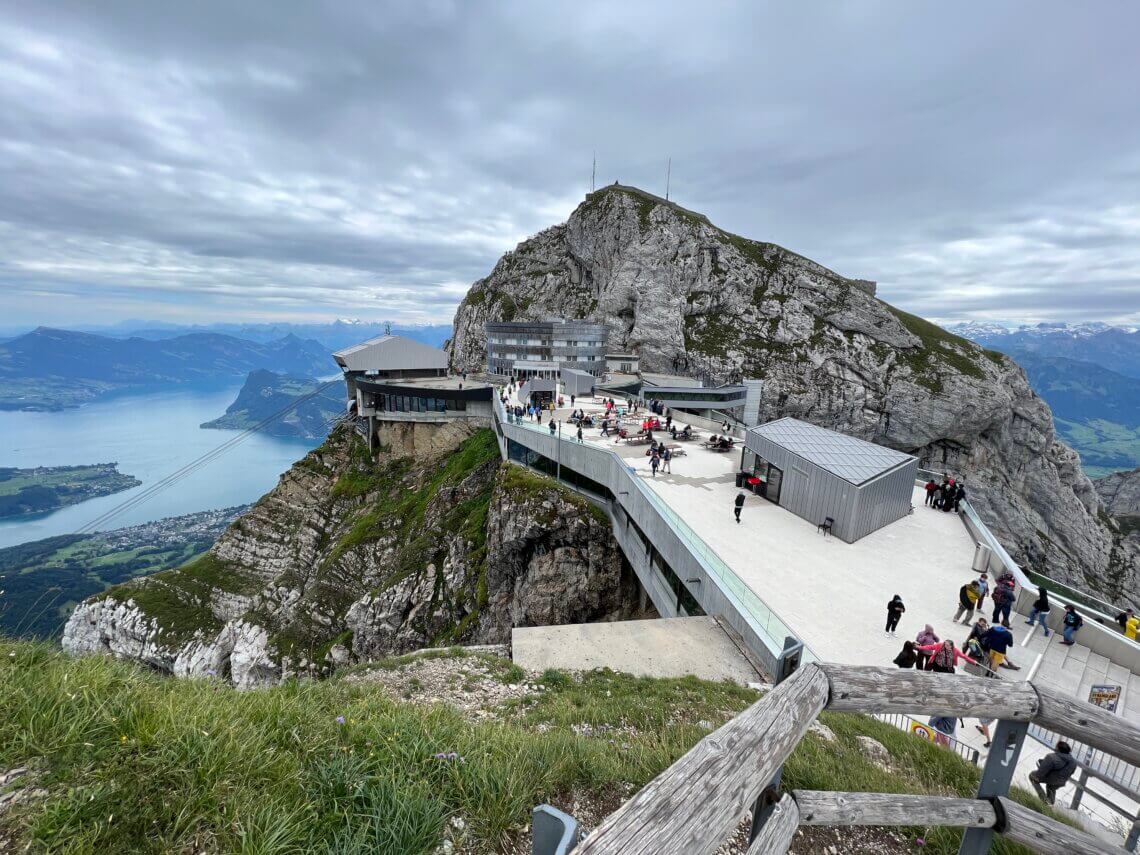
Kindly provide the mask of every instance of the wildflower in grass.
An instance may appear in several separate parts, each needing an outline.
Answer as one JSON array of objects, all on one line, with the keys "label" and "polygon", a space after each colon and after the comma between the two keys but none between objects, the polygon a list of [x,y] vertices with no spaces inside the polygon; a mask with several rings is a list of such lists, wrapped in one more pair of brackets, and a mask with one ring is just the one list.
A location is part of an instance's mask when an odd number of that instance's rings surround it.
[{"label": "wildflower in grass", "polygon": [[344,725],[346,721],[345,717],[342,715],[338,715],[335,720],[338,725]]},{"label": "wildflower in grass", "polygon": [[215,669],[207,669],[205,673],[208,677],[212,678],[217,676],[217,673]]},{"label": "wildflower in grass", "polygon": [[120,744],[126,744],[128,740],[127,736],[121,734],[120,739]]}]

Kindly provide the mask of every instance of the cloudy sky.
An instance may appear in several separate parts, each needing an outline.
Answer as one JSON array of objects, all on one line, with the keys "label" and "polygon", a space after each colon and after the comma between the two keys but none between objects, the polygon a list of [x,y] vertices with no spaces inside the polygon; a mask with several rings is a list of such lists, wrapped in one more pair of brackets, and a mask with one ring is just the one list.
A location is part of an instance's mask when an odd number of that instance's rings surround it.
[{"label": "cloudy sky", "polygon": [[1140,111],[1138,107],[1140,4],[1048,2],[593,3],[335,2],[0,1],[0,324],[90,324],[132,318],[192,321],[339,317],[447,322],[466,287],[522,238],[566,217],[589,188],[591,154],[597,152],[599,184],[616,180],[662,191],[666,156],[673,157],[672,197],[735,232],[780,243],[852,276],[879,280],[881,297],[927,318],[1140,322]]}]

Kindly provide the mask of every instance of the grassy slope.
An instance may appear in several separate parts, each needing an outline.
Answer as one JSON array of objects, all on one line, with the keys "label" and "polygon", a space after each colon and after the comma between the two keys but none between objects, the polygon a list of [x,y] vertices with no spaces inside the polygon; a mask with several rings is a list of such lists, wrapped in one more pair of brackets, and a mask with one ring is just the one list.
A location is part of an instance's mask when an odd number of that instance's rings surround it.
[{"label": "grassy slope", "polygon": [[[41,644],[0,642],[0,769],[30,764],[49,796],[6,815],[1,830],[39,851],[90,853],[193,851],[431,853],[451,816],[465,819],[476,851],[494,851],[526,825],[532,805],[567,794],[624,792],[642,786],[707,732],[695,722],[703,718],[715,726],[754,699],[748,689],[693,680],[648,680],[597,671],[578,682],[552,671],[542,677],[549,690],[523,708],[505,711],[502,722],[470,723],[446,707],[418,707],[390,700],[371,686],[337,681],[287,684],[272,690],[238,693],[212,681],[172,681],[131,664],[98,658],[71,659]],[[786,787],[972,794],[978,771],[947,752],[874,720],[830,714],[823,719],[839,736],[835,745],[810,735],[785,766]],[[860,733],[874,736],[890,750],[894,769],[889,773],[867,762],[854,740]],[[925,852],[956,852],[957,832],[914,830],[926,838]],[[581,736],[570,728],[585,723],[620,728],[620,735]],[[455,751],[464,761],[438,760],[434,754]],[[999,841],[994,853],[1026,851]],[[503,665],[502,679],[519,679],[510,665]]]}]

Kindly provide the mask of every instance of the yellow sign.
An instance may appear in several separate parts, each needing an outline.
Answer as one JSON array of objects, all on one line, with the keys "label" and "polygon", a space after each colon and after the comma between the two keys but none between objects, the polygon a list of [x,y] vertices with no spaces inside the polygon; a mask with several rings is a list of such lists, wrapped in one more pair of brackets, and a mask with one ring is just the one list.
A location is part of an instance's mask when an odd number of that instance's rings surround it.
[{"label": "yellow sign", "polygon": [[910,729],[912,733],[932,742],[935,740],[935,735],[931,728],[918,722],[913,722]]}]

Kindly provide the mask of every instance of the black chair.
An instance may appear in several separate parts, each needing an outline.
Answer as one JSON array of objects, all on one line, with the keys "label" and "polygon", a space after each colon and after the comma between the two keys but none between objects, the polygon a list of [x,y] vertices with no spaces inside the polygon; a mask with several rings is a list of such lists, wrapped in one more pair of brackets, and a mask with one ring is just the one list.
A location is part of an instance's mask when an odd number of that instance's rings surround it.
[{"label": "black chair", "polygon": [[826,517],[824,521],[817,525],[817,533],[821,532],[826,536],[831,534],[834,522],[834,519],[830,517]]}]

